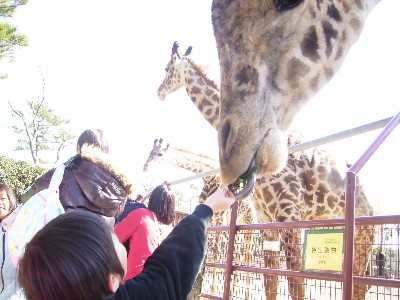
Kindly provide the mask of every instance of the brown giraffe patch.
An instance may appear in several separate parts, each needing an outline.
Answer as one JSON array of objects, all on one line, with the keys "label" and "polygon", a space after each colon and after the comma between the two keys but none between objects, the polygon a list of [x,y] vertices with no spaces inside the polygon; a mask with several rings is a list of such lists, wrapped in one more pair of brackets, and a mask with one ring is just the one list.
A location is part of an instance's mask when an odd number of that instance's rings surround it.
[{"label": "brown giraffe patch", "polygon": [[328,59],[331,55],[333,51],[333,44],[332,44],[336,39],[338,34],[337,30],[335,30],[330,22],[324,21],[322,23],[322,28],[324,33],[326,49],[325,54]]},{"label": "brown giraffe patch", "polygon": [[327,15],[331,18],[338,22],[341,22],[342,20],[341,14],[340,13],[336,6],[335,6],[333,2],[331,2],[327,7]]},{"label": "brown giraffe patch", "polygon": [[319,46],[318,43],[318,39],[317,35],[316,28],[315,26],[310,26],[304,35],[303,39],[300,43],[302,54],[309,59],[314,62],[318,62],[320,60],[320,56],[318,53]]}]

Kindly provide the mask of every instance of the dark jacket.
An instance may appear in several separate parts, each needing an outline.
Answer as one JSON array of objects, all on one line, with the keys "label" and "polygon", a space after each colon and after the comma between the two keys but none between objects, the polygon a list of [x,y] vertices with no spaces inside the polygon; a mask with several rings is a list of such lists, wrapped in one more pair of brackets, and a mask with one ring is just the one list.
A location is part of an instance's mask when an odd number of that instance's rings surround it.
[{"label": "dark jacket", "polygon": [[[59,188],[60,196],[60,200],[65,210],[74,209],[84,209],[109,217],[116,217],[123,211],[128,195],[132,193],[132,186],[124,174],[116,170],[106,159],[107,156],[95,149],[91,148],[85,148],[80,155],[72,158],[67,162],[62,181]],[[47,188],[55,169],[52,169],[37,179],[27,192],[21,196],[22,204],[26,202],[36,193]]]},{"label": "dark jacket", "polygon": [[206,251],[206,227],[208,222],[212,216],[212,209],[203,204],[199,204],[196,208],[194,212],[179,222],[168,236],[145,262],[143,271],[138,275],[119,287],[116,293],[106,298],[116,300],[124,299],[147,300],[181,300],[186,299],[191,289],[199,271]]},{"label": "dark jacket", "polygon": [[122,213],[117,217],[115,221],[115,226],[125,218],[127,217],[129,213],[136,209],[141,208],[147,208],[146,205],[140,202],[134,201],[128,199],[125,205],[125,207]]}]

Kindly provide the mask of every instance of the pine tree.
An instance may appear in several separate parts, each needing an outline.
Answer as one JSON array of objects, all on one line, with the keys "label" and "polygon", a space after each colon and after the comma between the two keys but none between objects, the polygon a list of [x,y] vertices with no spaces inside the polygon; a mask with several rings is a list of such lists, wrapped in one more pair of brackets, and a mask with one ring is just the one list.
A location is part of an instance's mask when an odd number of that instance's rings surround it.
[{"label": "pine tree", "polygon": [[30,151],[31,156],[34,164],[46,164],[52,161],[40,159],[40,154],[50,153],[48,152],[56,153],[55,156],[54,166],[59,161],[61,153],[67,146],[71,144],[75,136],[70,133],[71,131],[68,125],[71,123],[71,119],[64,119],[57,115],[51,107],[44,104],[45,99],[44,88],[45,84],[43,78],[43,85],[42,96],[35,100],[26,102],[25,110],[15,108],[9,103],[11,110],[12,116],[20,119],[19,125],[12,125],[11,130],[19,136],[18,142],[18,146],[13,149],[16,151]]},{"label": "pine tree", "polygon": [[[28,45],[28,40],[26,36],[22,34],[18,33],[18,28],[8,23],[9,20],[13,15],[17,7],[26,4],[29,0],[0,0],[0,60],[4,59],[13,60],[15,55],[15,51],[19,48]],[[6,77],[6,75],[0,73],[0,79]]]}]

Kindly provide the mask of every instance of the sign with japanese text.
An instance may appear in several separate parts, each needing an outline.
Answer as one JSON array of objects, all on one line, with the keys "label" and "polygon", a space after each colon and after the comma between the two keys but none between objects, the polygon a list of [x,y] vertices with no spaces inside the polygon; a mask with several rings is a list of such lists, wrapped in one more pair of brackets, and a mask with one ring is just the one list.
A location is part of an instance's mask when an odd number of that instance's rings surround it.
[{"label": "sign with japanese text", "polygon": [[344,245],[344,233],[343,229],[323,229],[319,230],[305,230],[305,236],[303,252],[303,266],[306,271],[319,271],[342,272],[343,251]]}]

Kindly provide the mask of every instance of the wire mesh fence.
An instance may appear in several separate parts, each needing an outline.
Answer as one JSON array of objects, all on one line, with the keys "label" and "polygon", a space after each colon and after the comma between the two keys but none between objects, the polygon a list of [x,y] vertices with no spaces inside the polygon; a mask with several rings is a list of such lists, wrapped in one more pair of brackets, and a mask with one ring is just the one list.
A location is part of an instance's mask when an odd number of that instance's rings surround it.
[{"label": "wire mesh fence", "polygon": [[[268,224],[238,225],[234,240],[232,267],[229,289],[229,299],[316,299],[342,299],[343,249],[343,226],[324,226],[318,225],[325,221],[315,221],[291,222]],[[354,269],[358,278],[354,283],[353,299],[400,299],[400,259],[399,230],[400,216],[379,217],[363,217],[361,223],[356,221]],[[201,291],[201,299],[222,299],[226,282],[226,264],[228,257],[229,226],[209,227],[208,234],[208,247]],[[339,219],[330,223],[340,224]]]}]

